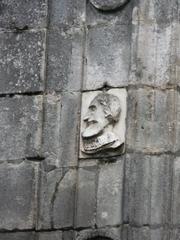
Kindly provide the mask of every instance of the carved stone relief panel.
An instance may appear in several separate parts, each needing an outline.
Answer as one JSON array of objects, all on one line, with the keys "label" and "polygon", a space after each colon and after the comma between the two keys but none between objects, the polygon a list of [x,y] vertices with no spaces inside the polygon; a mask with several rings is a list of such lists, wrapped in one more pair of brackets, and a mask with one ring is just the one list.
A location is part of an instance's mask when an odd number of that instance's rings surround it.
[{"label": "carved stone relief panel", "polygon": [[100,156],[106,157],[121,154],[124,150],[125,135],[125,131],[126,107],[127,109],[126,103],[127,93],[125,89],[112,89],[107,91],[94,91],[83,93],[82,99],[81,122],[80,147],[80,158],[90,158]]},{"label": "carved stone relief panel", "polygon": [[90,0],[91,4],[98,9],[103,11],[107,11],[114,10],[122,6],[130,0]]}]

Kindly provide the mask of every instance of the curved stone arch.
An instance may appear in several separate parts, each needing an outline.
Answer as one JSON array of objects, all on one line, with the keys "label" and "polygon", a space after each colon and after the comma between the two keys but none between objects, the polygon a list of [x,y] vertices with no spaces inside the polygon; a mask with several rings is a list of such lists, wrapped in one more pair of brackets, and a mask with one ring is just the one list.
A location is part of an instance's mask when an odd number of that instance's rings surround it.
[{"label": "curved stone arch", "polygon": [[86,230],[79,233],[79,236],[77,236],[76,240],[98,240],[98,237],[101,240],[120,240],[119,236],[118,236],[110,229],[106,230],[108,229],[98,229],[96,230]]},{"label": "curved stone arch", "polygon": [[115,10],[123,6],[130,1],[128,0],[90,0],[91,4],[96,8],[103,11],[110,11]]}]

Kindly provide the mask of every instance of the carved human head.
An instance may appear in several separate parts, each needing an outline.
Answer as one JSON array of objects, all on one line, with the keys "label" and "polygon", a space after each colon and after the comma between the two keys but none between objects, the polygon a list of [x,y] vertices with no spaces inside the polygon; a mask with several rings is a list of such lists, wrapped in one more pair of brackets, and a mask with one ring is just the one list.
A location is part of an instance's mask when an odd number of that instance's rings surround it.
[{"label": "carved human head", "polygon": [[121,109],[120,101],[118,97],[114,95],[106,93],[100,93],[92,100],[88,108],[88,110],[86,114],[83,119],[86,124],[86,127],[82,134],[82,138],[87,138],[95,136],[101,133],[106,127],[110,125],[114,125],[119,120]]}]

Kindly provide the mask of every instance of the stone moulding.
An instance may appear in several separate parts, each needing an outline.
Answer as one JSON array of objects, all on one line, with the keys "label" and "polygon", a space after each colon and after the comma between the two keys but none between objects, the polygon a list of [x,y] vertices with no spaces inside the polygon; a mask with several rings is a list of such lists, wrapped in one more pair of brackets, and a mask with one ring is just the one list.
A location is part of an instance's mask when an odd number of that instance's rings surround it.
[{"label": "stone moulding", "polygon": [[125,89],[113,89],[106,91],[95,91],[83,93],[82,102],[81,118],[80,147],[80,158],[86,158],[94,156],[101,156],[103,157],[117,155],[123,153],[125,140],[125,130],[126,108],[127,108],[126,103],[127,94]]},{"label": "stone moulding", "polygon": [[107,240],[107,239],[110,240],[117,240],[121,239],[119,238],[119,234],[118,232],[120,231],[113,229],[95,229],[93,230],[85,230],[77,234],[79,235],[76,236],[76,240],[91,240],[98,239],[98,238],[102,240],[102,239]]},{"label": "stone moulding", "polygon": [[96,8],[103,11],[109,11],[117,9],[127,3],[130,0],[90,0],[91,4]]}]

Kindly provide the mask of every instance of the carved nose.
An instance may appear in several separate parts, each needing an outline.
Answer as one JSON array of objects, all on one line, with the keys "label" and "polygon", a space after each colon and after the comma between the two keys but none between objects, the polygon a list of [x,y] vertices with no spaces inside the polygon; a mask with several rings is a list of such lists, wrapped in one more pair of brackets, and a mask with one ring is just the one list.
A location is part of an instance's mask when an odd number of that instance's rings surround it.
[{"label": "carved nose", "polygon": [[84,122],[88,122],[89,118],[89,116],[87,115],[83,118]]},{"label": "carved nose", "polygon": [[94,121],[94,117],[92,113],[87,113],[85,117],[83,118],[84,122],[90,122]]}]

